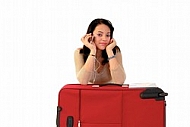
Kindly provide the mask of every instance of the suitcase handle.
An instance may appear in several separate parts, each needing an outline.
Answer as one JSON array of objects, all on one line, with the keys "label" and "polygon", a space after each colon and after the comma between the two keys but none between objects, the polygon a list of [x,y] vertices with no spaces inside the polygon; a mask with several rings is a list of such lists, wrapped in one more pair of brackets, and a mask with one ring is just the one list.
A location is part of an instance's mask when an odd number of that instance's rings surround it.
[{"label": "suitcase handle", "polygon": [[165,96],[168,96],[168,93],[166,93],[161,89],[157,87],[153,88],[155,87],[151,88],[148,88],[142,92],[141,91],[140,97],[143,99],[152,99],[161,100],[165,100]]},{"label": "suitcase handle", "polygon": [[117,84],[111,83],[109,84],[103,84],[99,85],[99,84],[92,85],[92,87],[99,88],[99,87],[110,86],[114,86],[125,87],[129,87],[129,85],[127,84]]},{"label": "suitcase handle", "polygon": [[73,116],[68,116],[67,119],[67,127],[73,127],[74,123],[74,119]]}]

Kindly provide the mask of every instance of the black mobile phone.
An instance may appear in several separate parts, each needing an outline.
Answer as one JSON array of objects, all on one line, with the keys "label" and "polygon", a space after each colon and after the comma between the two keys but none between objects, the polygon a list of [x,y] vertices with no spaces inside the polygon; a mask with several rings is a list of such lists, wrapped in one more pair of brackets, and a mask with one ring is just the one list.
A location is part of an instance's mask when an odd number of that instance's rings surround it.
[{"label": "black mobile phone", "polygon": [[93,42],[95,38],[94,36],[91,36],[88,40],[89,43]]}]

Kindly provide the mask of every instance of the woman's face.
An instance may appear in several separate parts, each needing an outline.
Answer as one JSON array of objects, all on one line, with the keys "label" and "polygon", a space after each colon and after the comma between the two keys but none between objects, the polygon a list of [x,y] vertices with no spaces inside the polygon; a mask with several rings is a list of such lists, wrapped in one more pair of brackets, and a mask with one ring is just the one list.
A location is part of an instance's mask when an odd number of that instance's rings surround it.
[{"label": "woman's face", "polygon": [[110,43],[110,38],[111,40],[110,36],[111,32],[110,34],[110,29],[107,25],[103,24],[99,24],[99,26],[98,24],[93,32],[93,36],[96,38],[94,39],[96,47],[101,50],[104,50],[109,43]]}]

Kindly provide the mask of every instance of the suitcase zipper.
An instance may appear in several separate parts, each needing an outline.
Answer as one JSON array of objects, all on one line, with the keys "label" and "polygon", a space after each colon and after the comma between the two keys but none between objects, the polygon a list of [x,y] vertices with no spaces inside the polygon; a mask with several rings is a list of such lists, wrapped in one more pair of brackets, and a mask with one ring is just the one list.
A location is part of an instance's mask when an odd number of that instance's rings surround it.
[{"label": "suitcase zipper", "polygon": [[81,90],[79,90],[79,113],[78,126],[79,127],[81,126],[81,120],[80,122],[81,114]]},{"label": "suitcase zipper", "polygon": [[80,119],[78,122],[78,127],[80,127]]}]

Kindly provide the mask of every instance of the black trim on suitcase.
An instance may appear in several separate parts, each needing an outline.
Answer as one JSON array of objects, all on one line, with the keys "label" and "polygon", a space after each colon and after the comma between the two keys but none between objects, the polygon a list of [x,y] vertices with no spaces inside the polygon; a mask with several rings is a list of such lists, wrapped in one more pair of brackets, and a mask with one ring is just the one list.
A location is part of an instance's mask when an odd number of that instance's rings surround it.
[{"label": "black trim on suitcase", "polygon": [[167,94],[169,93],[166,93],[161,89],[157,87],[152,87],[150,88],[146,88],[146,91],[145,89],[142,93],[141,91],[140,97],[143,99],[154,99],[158,101],[163,100],[165,100],[165,96],[169,95]]},{"label": "black trim on suitcase", "polygon": [[73,116],[68,116],[67,119],[67,127],[73,127],[74,123],[74,119]]},{"label": "black trim on suitcase", "polygon": [[56,123],[57,127],[60,127],[60,113],[62,109],[60,106],[57,106],[57,114]]}]

